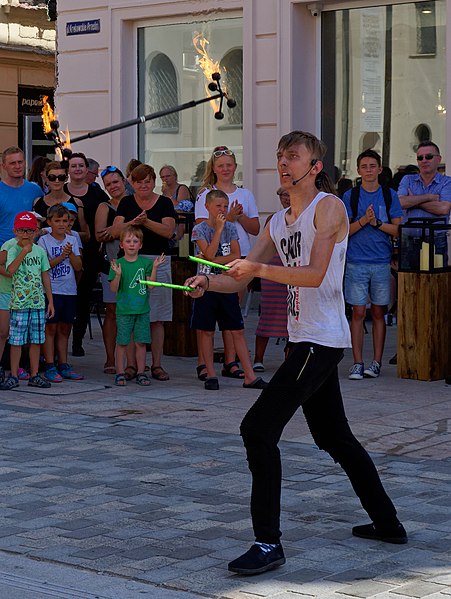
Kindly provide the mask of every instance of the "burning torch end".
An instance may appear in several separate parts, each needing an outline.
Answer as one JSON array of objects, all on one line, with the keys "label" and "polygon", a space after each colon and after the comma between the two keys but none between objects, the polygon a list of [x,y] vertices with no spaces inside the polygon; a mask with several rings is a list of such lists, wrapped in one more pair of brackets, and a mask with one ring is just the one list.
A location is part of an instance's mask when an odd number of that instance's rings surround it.
[{"label": "burning torch end", "polygon": [[219,72],[216,72],[211,75],[211,76],[214,82],[215,81],[219,81],[221,78],[221,76]]},{"label": "burning torch end", "polygon": [[57,132],[60,126],[59,121],[57,120],[53,120],[50,122],[50,126],[53,131]]},{"label": "burning torch end", "polygon": [[228,108],[232,108],[236,107],[236,101],[234,99],[230,98],[227,99],[227,104]]},{"label": "burning torch end", "polygon": [[208,85],[208,89],[213,92],[218,90],[218,85],[214,82],[210,82]]},{"label": "burning torch end", "polygon": [[214,115],[215,119],[220,120],[224,119],[224,113],[220,111],[216,111]]},{"label": "burning torch end", "polygon": [[62,153],[63,159],[68,161],[71,157],[73,152],[70,148],[63,148]]}]

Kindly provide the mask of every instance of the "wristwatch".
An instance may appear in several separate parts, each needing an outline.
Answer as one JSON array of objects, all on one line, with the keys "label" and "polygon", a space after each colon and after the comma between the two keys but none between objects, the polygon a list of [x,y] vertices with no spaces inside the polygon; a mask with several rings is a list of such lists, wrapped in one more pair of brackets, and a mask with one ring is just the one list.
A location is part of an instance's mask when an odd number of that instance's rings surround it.
[{"label": "wristwatch", "polygon": [[375,225],[373,225],[373,227],[379,229],[382,225],[383,223],[384,222],[379,219],[376,219]]}]

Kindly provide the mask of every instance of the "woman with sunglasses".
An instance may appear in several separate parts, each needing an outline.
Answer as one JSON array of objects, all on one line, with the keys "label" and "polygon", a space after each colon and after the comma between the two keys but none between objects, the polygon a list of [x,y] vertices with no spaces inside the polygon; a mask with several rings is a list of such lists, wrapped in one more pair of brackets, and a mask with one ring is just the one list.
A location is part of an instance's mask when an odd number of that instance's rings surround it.
[{"label": "woman with sunglasses", "polygon": [[[117,215],[113,223],[112,232],[114,237],[119,237],[120,231],[125,223],[141,227],[143,234],[143,244],[139,253],[152,261],[163,253],[168,254],[169,242],[174,232],[176,223],[176,213],[171,199],[155,193],[156,174],[152,167],[142,163],[132,171],[130,176],[135,195],[123,198],[118,206]],[[164,321],[172,321],[172,294],[170,289],[164,288],[155,288],[152,292],[152,302],[150,314],[152,361],[151,373],[153,378],[162,381],[169,380],[169,374],[161,367],[164,339]],[[169,255],[164,263],[159,267],[157,280],[161,282],[171,282],[171,261]]]},{"label": "woman with sunglasses", "polygon": [[[241,256],[245,257],[251,249],[251,236],[257,236],[260,230],[259,215],[253,194],[250,190],[237,187],[234,182],[234,178],[237,166],[236,158],[234,152],[224,145],[215,147],[206,167],[202,183],[202,190],[198,196],[195,205],[195,223],[198,224],[208,218],[208,214],[205,204],[206,195],[212,189],[219,189],[225,192],[229,198],[229,209],[227,220],[235,224],[238,231]],[[223,334],[224,348],[224,367],[222,371],[223,376],[234,378],[244,378],[244,374],[235,360],[235,350],[230,332],[224,330]],[[203,361],[202,356],[198,356],[199,364],[197,368],[198,377],[202,380],[206,372]]]},{"label": "woman with sunglasses", "polygon": [[[107,166],[100,174],[104,187],[110,198],[108,202],[102,202],[97,209],[95,217],[95,232],[97,241],[102,244],[100,248],[101,260],[101,270],[100,274],[103,293],[103,301],[105,305],[105,317],[102,329],[102,333],[106,356],[104,367],[104,374],[115,374],[115,351],[117,330],[116,325],[116,294],[111,291],[108,277],[111,261],[118,257],[119,248],[119,239],[112,236],[112,226],[117,213],[117,209],[121,201],[127,194],[125,186],[125,178],[122,172],[115,166]],[[128,364],[125,373],[131,379],[136,373],[134,352],[131,351],[127,358]],[[129,344],[128,348],[133,348],[132,344]]]},{"label": "woman with sunglasses", "polygon": [[[78,227],[81,241],[86,241],[89,237],[88,229],[84,217],[82,202],[78,199],[71,196],[64,191],[64,186],[67,179],[67,171],[59,161],[53,161],[46,164],[45,173],[47,184],[49,191],[45,196],[37,199],[33,205],[33,210],[46,219],[48,210],[52,206],[65,203],[69,203],[77,207],[78,219]],[[42,223],[43,228],[47,227],[47,220]]]}]

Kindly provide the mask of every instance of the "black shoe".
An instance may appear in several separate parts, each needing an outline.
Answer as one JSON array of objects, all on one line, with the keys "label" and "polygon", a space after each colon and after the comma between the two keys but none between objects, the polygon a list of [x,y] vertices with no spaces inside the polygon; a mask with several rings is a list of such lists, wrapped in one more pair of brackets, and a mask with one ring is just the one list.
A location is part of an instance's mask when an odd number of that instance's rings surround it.
[{"label": "black shoe", "polygon": [[207,378],[204,383],[204,386],[206,390],[219,390],[219,383],[218,378],[212,377],[211,378]]},{"label": "black shoe", "polygon": [[381,541],[396,544],[406,544],[408,540],[407,534],[402,524],[400,523],[392,527],[384,529],[385,528],[378,528],[372,523],[370,524],[357,526],[352,528],[352,535],[361,538]]},{"label": "black shoe", "polygon": [[254,544],[248,551],[238,558],[228,564],[228,570],[239,574],[250,575],[258,574],[278,567],[285,564],[286,560],[284,554],[283,549],[281,544],[277,544],[274,548],[269,551],[265,552],[260,545]]},{"label": "black shoe", "polygon": [[243,382],[243,387],[245,388],[252,389],[256,389],[260,390],[265,389],[268,385],[269,384],[260,377],[257,377],[253,382],[248,384],[244,383]]},{"label": "black shoe", "polygon": [[72,349],[72,356],[75,357],[81,357],[85,356],[85,351],[82,346],[73,346]]},{"label": "black shoe", "polygon": [[394,354],[391,359],[390,357],[389,364],[392,365],[397,365],[397,352],[396,354]]}]

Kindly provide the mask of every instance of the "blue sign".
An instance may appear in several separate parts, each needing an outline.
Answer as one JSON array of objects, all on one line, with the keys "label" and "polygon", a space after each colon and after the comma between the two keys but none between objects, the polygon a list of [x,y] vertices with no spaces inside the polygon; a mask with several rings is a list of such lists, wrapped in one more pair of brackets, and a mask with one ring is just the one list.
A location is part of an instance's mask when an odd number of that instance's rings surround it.
[{"label": "blue sign", "polygon": [[84,21],[74,22],[68,22],[66,25],[66,36],[76,35],[96,33],[100,33],[100,18],[95,20]]}]

